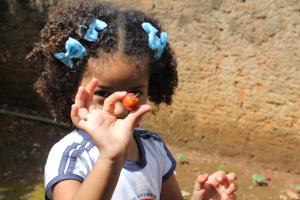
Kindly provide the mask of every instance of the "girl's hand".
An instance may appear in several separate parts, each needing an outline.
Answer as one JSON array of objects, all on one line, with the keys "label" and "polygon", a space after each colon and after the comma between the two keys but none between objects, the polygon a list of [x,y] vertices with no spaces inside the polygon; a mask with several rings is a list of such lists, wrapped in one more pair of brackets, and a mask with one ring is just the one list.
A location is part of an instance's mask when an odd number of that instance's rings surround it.
[{"label": "girl's hand", "polygon": [[237,187],[234,182],[237,178],[237,177],[235,173],[230,173],[226,175],[223,171],[220,171],[216,172],[211,175],[206,174],[198,176],[194,186],[194,190],[192,200],[235,200],[236,198],[235,192],[237,191]]},{"label": "girl's hand", "polygon": [[125,158],[128,145],[132,137],[133,130],[139,122],[141,118],[145,113],[150,111],[151,107],[148,105],[142,105],[136,110],[131,112],[123,119],[117,119],[117,118],[114,112],[116,103],[121,100],[126,94],[126,92],[116,92],[105,99],[102,107],[94,103],[93,100],[94,92],[98,84],[98,80],[94,77],[86,87],[80,86],[75,98],[75,104],[72,105],[71,116],[72,121],[75,126],[87,132],[101,152],[101,157],[113,161],[120,158],[124,159]]}]

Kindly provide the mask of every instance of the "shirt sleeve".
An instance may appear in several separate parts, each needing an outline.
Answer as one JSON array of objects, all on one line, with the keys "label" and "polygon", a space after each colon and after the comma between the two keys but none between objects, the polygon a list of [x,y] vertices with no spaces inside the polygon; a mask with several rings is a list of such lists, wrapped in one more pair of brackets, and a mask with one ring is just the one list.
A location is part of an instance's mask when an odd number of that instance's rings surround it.
[{"label": "shirt sleeve", "polygon": [[163,181],[167,180],[174,172],[176,168],[176,162],[174,158],[168,149],[165,143],[163,142],[162,142],[164,158],[163,161]]},{"label": "shirt sleeve", "polygon": [[86,147],[88,146],[88,142],[84,140],[80,141],[73,141],[69,139],[62,140],[54,145],[49,153],[45,168],[44,176],[45,178],[45,199],[52,199],[52,190],[54,185],[61,181],[66,180],[76,180],[82,182],[86,176],[90,172],[91,164],[88,159],[88,155],[84,156],[87,154]]}]

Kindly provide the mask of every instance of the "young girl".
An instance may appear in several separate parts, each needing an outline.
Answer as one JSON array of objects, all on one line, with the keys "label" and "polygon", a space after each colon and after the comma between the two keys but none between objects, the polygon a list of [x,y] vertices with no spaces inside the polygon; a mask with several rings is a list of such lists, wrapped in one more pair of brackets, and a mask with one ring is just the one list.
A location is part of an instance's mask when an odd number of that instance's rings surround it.
[{"label": "young girl", "polygon": [[[52,147],[45,168],[45,181],[46,199],[85,199],[89,200],[98,199],[126,199],[130,200],[171,199],[183,199],[174,175],[175,161],[165,144],[159,136],[141,128],[137,128],[144,114],[151,111],[151,107],[146,104],[147,99],[157,105],[162,103],[171,104],[174,90],[177,85],[176,63],[173,52],[167,41],[167,33],[163,32],[156,20],[139,11],[133,10],[121,10],[108,4],[98,4],[91,2],[77,3],[65,8],[59,8],[54,18],[47,23],[41,34],[41,40],[28,57],[36,60],[38,68],[42,73],[35,86],[38,92],[47,102],[55,118],[73,123],[76,128]],[[234,183],[236,176],[233,172],[226,175],[221,170],[211,175],[201,175],[196,179],[192,199],[235,199],[235,193],[237,189]],[[137,94],[141,105],[136,110],[128,111],[124,108],[121,102],[125,95],[130,92]]]}]

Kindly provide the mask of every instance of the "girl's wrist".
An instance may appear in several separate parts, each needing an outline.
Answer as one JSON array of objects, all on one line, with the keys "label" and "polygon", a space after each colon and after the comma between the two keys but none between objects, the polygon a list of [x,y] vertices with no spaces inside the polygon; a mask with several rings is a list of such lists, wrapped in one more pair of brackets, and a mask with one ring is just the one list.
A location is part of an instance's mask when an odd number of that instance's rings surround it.
[{"label": "girl's wrist", "polygon": [[123,168],[125,161],[125,159],[113,160],[105,158],[99,158],[98,161],[103,166],[107,169],[117,172],[115,171],[121,171],[122,167]]},{"label": "girl's wrist", "polygon": [[108,155],[104,152],[101,152],[99,159],[108,166],[113,166],[122,165],[122,167],[125,162],[126,158],[126,153],[121,153],[117,155]]}]

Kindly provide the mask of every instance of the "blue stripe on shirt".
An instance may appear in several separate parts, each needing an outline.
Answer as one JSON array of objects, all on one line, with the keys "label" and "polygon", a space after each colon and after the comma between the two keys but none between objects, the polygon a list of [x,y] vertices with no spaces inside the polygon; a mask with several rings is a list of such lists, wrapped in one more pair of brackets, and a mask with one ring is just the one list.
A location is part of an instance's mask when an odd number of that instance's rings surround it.
[{"label": "blue stripe on shirt", "polygon": [[75,149],[70,157],[70,164],[69,162],[68,168],[66,172],[68,174],[72,174],[74,170],[76,165],[77,159],[84,151],[85,150],[85,146],[87,143],[87,141],[83,140],[83,142],[79,144],[80,146],[78,150],[75,150],[78,148],[75,148]]},{"label": "blue stripe on shirt", "polygon": [[76,151],[77,146],[81,144],[74,142],[71,145],[66,148],[62,155],[58,171],[58,175],[61,175],[66,174],[64,172],[67,164],[70,158],[71,158],[69,154],[70,154],[71,151],[75,149]]},{"label": "blue stripe on shirt", "polygon": [[[80,134],[82,138],[82,140],[80,143],[74,142],[69,146],[66,148],[62,155],[59,167],[58,174],[60,176],[64,174],[72,174],[75,168],[77,160],[78,157],[84,152],[86,144],[90,141],[87,141],[85,137],[84,137]],[[91,148],[90,144],[87,148]],[[71,151],[73,151],[71,155],[70,154]],[[69,165],[68,163],[69,161]],[[67,167],[67,171],[66,169]]]},{"label": "blue stripe on shirt", "polygon": [[176,166],[176,162],[174,158],[166,146],[164,142],[163,145],[168,157],[170,160],[172,165],[171,166],[171,167],[165,175],[163,175],[163,181],[167,180],[169,176],[170,177],[172,175],[175,170]]}]

